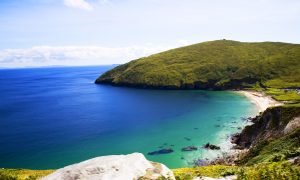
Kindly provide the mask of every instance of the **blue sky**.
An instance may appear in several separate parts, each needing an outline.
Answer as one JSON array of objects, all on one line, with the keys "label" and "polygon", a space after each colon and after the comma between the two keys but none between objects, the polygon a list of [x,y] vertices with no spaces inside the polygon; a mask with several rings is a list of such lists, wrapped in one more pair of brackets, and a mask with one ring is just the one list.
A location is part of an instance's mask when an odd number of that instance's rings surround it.
[{"label": "blue sky", "polygon": [[223,39],[230,39],[242,41],[279,41],[295,43],[300,43],[300,0],[294,0],[176,0],[0,0],[0,67],[15,67],[61,65],[82,65],[123,63],[136,58],[176,47],[210,40]]}]

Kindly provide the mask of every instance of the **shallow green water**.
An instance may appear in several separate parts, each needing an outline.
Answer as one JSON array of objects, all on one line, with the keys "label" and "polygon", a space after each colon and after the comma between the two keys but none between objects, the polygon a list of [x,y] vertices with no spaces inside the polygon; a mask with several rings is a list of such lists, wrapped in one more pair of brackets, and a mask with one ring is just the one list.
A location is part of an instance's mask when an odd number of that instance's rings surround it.
[{"label": "shallow green water", "polygon": [[[150,160],[163,163],[172,168],[191,166],[193,161],[198,158],[209,158],[214,157],[221,153],[220,151],[210,151],[202,149],[202,145],[208,142],[221,146],[222,150],[228,149],[229,145],[227,140],[229,135],[238,131],[238,127],[244,126],[246,122],[241,119],[257,114],[257,108],[245,97],[234,92],[191,91],[148,90],[114,87],[94,84],[93,82],[99,74],[112,67],[99,67],[52,68],[8,70],[0,70],[0,77],[4,78],[0,82],[0,167],[41,169],[58,168],[97,156],[141,152]],[[169,154],[150,156],[146,153],[162,148],[171,148],[175,151]],[[181,148],[191,145],[198,146],[199,150],[191,152],[182,152]]]}]

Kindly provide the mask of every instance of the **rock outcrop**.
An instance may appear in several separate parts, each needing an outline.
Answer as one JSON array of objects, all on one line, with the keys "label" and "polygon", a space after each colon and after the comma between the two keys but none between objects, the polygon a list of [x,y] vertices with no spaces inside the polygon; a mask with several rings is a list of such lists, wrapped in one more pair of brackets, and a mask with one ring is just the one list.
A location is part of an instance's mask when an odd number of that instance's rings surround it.
[{"label": "rock outcrop", "polygon": [[41,179],[44,180],[82,180],[80,179],[89,180],[120,180],[155,179],[162,177],[167,178],[172,180],[175,179],[173,172],[168,169],[165,165],[159,163],[151,162],[146,159],[143,154],[139,153],[135,153],[127,155],[115,155],[98,157],[59,169],[53,173]]},{"label": "rock outcrop", "polygon": [[284,130],[284,133],[285,135],[290,133],[294,131],[296,129],[300,127],[300,116],[298,117],[296,117],[287,124]]},{"label": "rock outcrop", "polygon": [[208,143],[204,145],[203,148],[213,150],[220,150],[220,147],[209,143]]},{"label": "rock outcrop", "polygon": [[170,148],[165,148],[167,149],[162,149],[155,151],[149,152],[148,155],[153,155],[166,154],[174,152],[174,150]]},{"label": "rock outcrop", "polygon": [[300,125],[299,119],[300,113],[300,107],[290,107],[281,106],[277,107],[269,108],[260,115],[252,119],[254,124],[245,127],[241,133],[237,134],[232,137],[232,143],[236,144],[235,148],[240,149],[251,148],[249,147],[254,146],[261,142],[265,140],[270,140],[278,138],[286,134],[291,132],[295,129]]},{"label": "rock outcrop", "polygon": [[181,149],[183,151],[194,151],[198,150],[198,148],[194,146],[188,146]]}]

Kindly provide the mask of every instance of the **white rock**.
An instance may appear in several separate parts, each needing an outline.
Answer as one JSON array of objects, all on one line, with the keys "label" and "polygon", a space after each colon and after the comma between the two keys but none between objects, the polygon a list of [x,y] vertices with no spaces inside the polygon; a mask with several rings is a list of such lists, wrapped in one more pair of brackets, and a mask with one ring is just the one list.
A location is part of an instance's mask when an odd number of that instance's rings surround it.
[{"label": "white rock", "polygon": [[286,134],[290,133],[296,129],[300,127],[300,117],[295,117],[294,119],[289,122],[286,126],[284,130],[284,134]]},{"label": "white rock", "polygon": [[132,180],[144,177],[151,179],[155,179],[158,177],[163,176],[172,180],[175,179],[172,171],[162,164],[158,163],[151,162],[146,159],[143,154],[139,153],[135,153],[127,155],[115,155],[98,157],[59,169],[53,173],[41,179],[44,180]]}]

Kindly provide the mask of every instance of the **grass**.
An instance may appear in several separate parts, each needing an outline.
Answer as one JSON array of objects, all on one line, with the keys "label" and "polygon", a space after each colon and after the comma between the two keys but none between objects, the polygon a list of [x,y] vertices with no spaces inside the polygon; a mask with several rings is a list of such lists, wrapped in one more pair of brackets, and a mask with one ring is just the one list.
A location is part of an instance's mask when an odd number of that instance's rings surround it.
[{"label": "grass", "polygon": [[[300,87],[300,81],[299,83],[300,78],[299,75],[294,75],[296,76],[290,79],[290,77],[281,77],[281,79],[273,79],[265,82],[265,84],[267,87],[271,87],[279,89],[286,88]],[[294,80],[296,79],[297,81]]]},{"label": "grass", "polygon": [[265,91],[265,93],[272,96],[275,100],[280,101],[287,101],[291,103],[299,103],[300,101],[300,96],[296,90],[288,90],[273,88],[267,88]]},{"label": "grass", "polygon": [[173,170],[175,176],[177,180],[191,180],[195,177],[204,177],[202,176],[209,177],[218,178],[226,176],[233,175],[237,176],[237,180],[261,180],[265,179],[267,180],[271,180],[300,179],[300,166],[293,165],[286,161],[281,161],[279,162],[262,163],[250,166],[227,166],[217,165],[207,166],[188,168],[182,168]]},{"label": "grass", "polygon": [[204,166],[189,168],[184,168],[174,169],[173,172],[177,180],[184,180],[193,179],[193,177],[199,177],[204,176],[209,177],[216,178],[229,175],[236,174],[238,170],[238,167],[236,166],[232,166],[216,165],[213,165],[209,166]]},{"label": "grass", "polygon": [[[240,159],[236,161],[236,166],[215,165],[198,167],[173,169],[173,171],[177,179],[192,179],[196,176],[200,177],[203,176],[218,178],[230,175],[235,175],[239,179],[243,180],[262,179],[272,180],[289,179],[300,179],[300,162],[292,163],[288,161],[292,158],[300,157],[300,127],[287,135],[284,135],[278,138],[271,138],[261,141],[255,146],[250,148],[248,152],[238,158]],[[283,128],[291,119],[299,116],[299,104],[289,104],[279,107],[271,108],[264,112],[264,114],[270,117],[270,113],[276,120],[272,119],[269,121],[279,121]],[[276,89],[272,89],[272,92],[276,94],[278,93]],[[254,131],[262,131],[257,128],[254,128]],[[279,116],[278,112],[281,112]],[[281,125],[277,126],[281,128]]]},{"label": "grass", "polygon": [[[286,161],[281,161],[279,162],[262,163],[249,166],[231,166],[215,165],[198,167],[188,168],[184,168],[174,169],[173,172],[177,180],[192,180],[195,176],[202,177],[200,176],[212,177],[217,178],[232,175],[236,175],[238,179],[242,180],[263,179],[273,180],[288,179],[300,179],[300,166],[293,165]],[[35,170],[13,169],[0,169],[0,180],[35,180],[45,176],[53,172],[53,170]]]},{"label": "grass", "polygon": [[53,170],[36,170],[18,169],[0,169],[0,179],[3,180],[35,180],[45,176],[55,171]]},{"label": "grass", "polygon": [[238,178],[238,180],[254,180],[252,179],[259,180],[287,180],[300,179],[300,167],[296,165],[292,165],[288,162],[286,161],[282,161],[280,162],[264,163],[258,164],[251,166],[243,167],[239,168],[239,169],[236,174]]},{"label": "grass", "polygon": [[236,163],[240,165],[252,165],[262,163],[276,162],[286,160],[293,157],[300,156],[300,127],[299,129],[292,133],[281,138],[270,141],[264,141],[260,143],[256,146],[251,148],[247,154],[239,159]]},{"label": "grass", "polygon": [[[225,40],[219,40],[196,44],[171,50],[135,60],[115,68],[105,73],[96,80],[96,83],[107,83],[117,85],[134,86],[148,88],[197,89],[230,89],[255,87],[258,83],[260,87],[277,88],[300,88],[300,45],[275,42],[249,43]],[[286,99],[279,96],[278,99]]]}]

